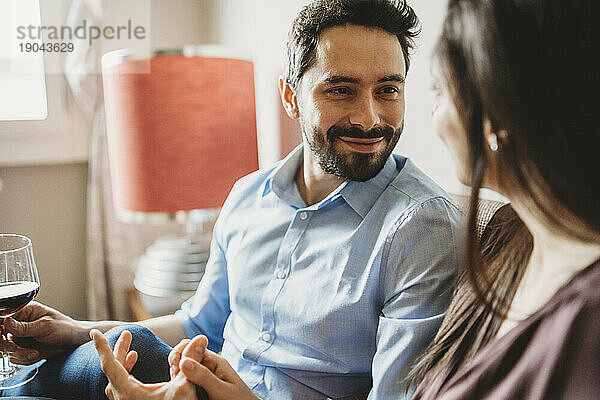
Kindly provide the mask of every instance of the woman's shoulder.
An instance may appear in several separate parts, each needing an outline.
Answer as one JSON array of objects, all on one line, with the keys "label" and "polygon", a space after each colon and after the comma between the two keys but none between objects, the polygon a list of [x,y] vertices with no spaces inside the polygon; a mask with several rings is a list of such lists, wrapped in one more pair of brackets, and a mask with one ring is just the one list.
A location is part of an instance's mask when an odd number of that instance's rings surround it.
[{"label": "woman's shoulder", "polygon": [[469,398],[485,398],[493,392],[503,395],[497,398],[542,399],[550,398],[563,399],[600,399],[600,364],[598,360],[600,350],[600,260],[581,272],[568,284],[556,294],[548,304],[525,320],[521,322],[505,335],[487,346],[462,370],[450,381],[445,389],[455,393],[464,393]]},{"label": "woman's shoulder", "polygon": [[583,271],[555,295],[551,301],[542,309],[537,317],[533,316],[529,329],[525,329],[511,339],[512,346],[507,347],[507,356],[520,347],[520,343],[527,343],[522,351],[514,371],[518,371],[519,363],[522,367],[525,388],[540,384],[546,390],[545,395],[539,398],[576,399],[600,399],[600,334],[600,262],[596,262]]},{"label": "woman's shoulder", "polygon": [[583,296],[575,300],[565,302],[551,312],[523,322],[498,340],[489,344],[463,369],[452,378],[439,394],[437,399],[525,399],[529,400],[556,399],[578,399],[588,400],[600,398],[600,365],[597,358],[600,353],[600,302],[595,298]]}]

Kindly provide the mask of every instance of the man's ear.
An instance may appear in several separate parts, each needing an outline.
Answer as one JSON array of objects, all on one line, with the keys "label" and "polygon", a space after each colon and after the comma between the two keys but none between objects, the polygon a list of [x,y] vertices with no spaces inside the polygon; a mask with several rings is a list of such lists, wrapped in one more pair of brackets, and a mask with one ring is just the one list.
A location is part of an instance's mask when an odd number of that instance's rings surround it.
[{"label": "man's ear", "polygon": [[279,78],[279,87],[281,98],[282,103],[285,110],[287,114],[290,118],[295,119],[299,118],[299,112],[296,92],[292,87],[290,83],[285,80],[281,75]]}]

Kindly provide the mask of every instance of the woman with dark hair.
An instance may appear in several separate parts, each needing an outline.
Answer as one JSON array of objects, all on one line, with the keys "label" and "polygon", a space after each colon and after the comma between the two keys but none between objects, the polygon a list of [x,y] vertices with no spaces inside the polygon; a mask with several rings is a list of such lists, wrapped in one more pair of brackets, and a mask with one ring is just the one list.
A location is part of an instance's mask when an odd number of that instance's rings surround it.
[{"label": "woman with dark hair", "polygon": [[[596,41],[600,36],[600,1],[591,0],[450,0],[448,12],[437,48],[435,70],[439,92],[433,113],[436,129],[456,161],[459,179],[472,187],[468,217],[466,266],[440,331],[408,378],[417,388],[413,399],[600,399],[600,162],[600,133],[598,129],[600,81],[600,50]],[[201,384],[212,398],[255,398],[224,359],[206,349],[201,364],[187,357],[179,365],[188,379]],[[510,205],[501,208],[488,226],[480,246],[475,227],[479,191],[483,187],[493,189],[510,199]]]},{"label": "woman with dark hair", "polygon": [[[600,179],[600,133],[598,129],[600,52],[596,39],[600,36],[600,4],[595,0],[450,0],[447,17],[437,46],[435,67],[438,95],[433,114],[436,130],[455,159],[460,180],[472,187],[469,212],[466,267],[442,326],[423,358],[413,370],[410,378],[414,384],[421,382],[413,399],[600,399]],[[490,224],[479,247],[475,227],[479,188],[488,187],[510,198],[510,206],[502,207]]]}]

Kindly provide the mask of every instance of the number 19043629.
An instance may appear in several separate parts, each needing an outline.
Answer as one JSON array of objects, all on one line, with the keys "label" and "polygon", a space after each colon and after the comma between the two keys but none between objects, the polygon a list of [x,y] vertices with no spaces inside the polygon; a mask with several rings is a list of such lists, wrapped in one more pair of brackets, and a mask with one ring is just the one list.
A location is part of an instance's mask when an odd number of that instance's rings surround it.
[{"label": "number 19043629", "polygon": [[72,52],[74,49],[74,43],[38,43],[36,42],[32,43],[26,42],[28,43],[19,43],[20,52]]}]

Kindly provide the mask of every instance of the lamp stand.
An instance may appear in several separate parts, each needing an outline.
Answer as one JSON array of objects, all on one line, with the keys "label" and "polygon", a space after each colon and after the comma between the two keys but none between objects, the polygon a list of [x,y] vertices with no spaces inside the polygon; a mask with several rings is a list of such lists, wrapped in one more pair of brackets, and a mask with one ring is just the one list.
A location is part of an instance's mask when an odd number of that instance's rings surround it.
[{"label": "lamp stand", "polygon": [[209,256],[210,242],[212,231],[219,209],[194,210],[177,213],[175,218],[184,228],[184,234],[159,237],[153,242],[137,260],[137,267],[135,276],[134,285],[140,294],[140,299],[143,306],[151,315],[156,316],[169,314],[178,309],[181,303],[193,295],[204,273],[205,266]]}]

